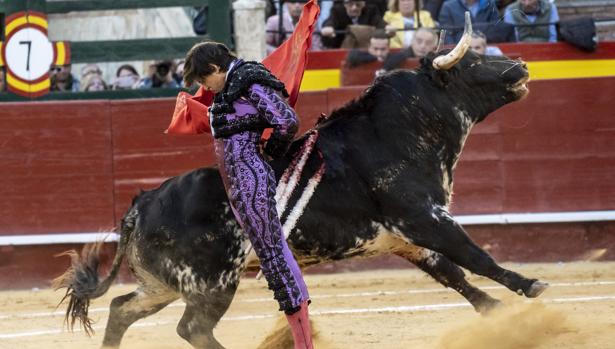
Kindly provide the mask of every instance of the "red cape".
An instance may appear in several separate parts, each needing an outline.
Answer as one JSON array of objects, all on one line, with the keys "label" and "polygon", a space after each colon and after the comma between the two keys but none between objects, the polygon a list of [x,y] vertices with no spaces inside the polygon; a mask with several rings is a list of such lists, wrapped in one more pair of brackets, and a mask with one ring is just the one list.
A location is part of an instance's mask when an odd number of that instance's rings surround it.
[{"label": "red cape", "polygon": [[[284,83],[289,94],[288,103],[294,107],[299,94],[299,90],[307,62],[307,51],[311,47],[312,35],[320,9],[314,0],[310,0],[304,7],[300,18],[293,33],[284,43],[268,56],[262,62],[270,71]],[[205,90],[202,85],[194,96],[186,92],[180,92],[177,97],[176,104],[171,123],[165,133],[174,134],[190,134],[211,133],[208,114],[208,107],[213,103],[214,93]]]}]

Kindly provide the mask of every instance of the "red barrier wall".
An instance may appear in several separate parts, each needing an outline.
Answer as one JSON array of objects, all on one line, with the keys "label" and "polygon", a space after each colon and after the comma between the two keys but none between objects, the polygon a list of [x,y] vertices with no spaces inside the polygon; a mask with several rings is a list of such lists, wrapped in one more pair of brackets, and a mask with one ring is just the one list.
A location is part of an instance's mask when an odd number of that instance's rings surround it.
[{"label": "red barrier wall", "polygon": [[[501,49],[506,56],[514,58],[520,58],[526,61],[543,61],[566,60],[605,59],[611,59],[615,58],[615,41],[599,42],[596,52],[586,52],[564,42],[550,43],[505,43],[497,44],[497,47]],[[336,50],[316,51],[310,51],[308,54],[308,60],[307,69],[339,69],[342,61],[346,59],[348,52],[346,49],[334,49]],[[451,44],[442,48],[452,47]]]},{"label": "red barrier wall", "polygon": [[[164,179],[213,162],[210,136],[172,136],[163,134],[173,109],[174,99],[151,100],[3,103],[0,112],[0,193],[1,197],[0,235],[70,232],[92,232],[113,227],[120,219],[138,190],[156,187]],[[504,107],[475,128],[469,138],[456,173],[453,212],[459,214],[601,210],[615,210],[615,117],[612,100],[615,78],[595,78],[591,79],[538,81],[530,83],[531,94],[525,100]],[[478,241],[489,246],[496,257],[506,260],[535,260],[548,261],[575,257],[565,253],[574,246],[583,249],[608,248],[604,258],[615,259],[613,238],[615,223],[580,223],[562,225],[502,226],[478,226],[467,229]],[[60,274],[68,263],[55,261],[50,257],[68,246],[11,247],[0,247],[0,287],[21,287],[46,284],[43,277]],[[302,93],[296,108],[302,119],[302,130],[308,129],[322,112],[328,112],[360,94],[364,87],[353,87],[325,91]],[[559,245],[546,256],[538,246],[558,237],[575,245]]]},{"label": "red barrier wall", "polygon": [[109,103],[104,101],[88,102],[34,103],[3,103],[0,116],[0,176],[1,180],[0,199],[0,233],[8,234],[83,231],[93,231],[114,226],[112,152]]},{"label": "red barrier wall", "polygon": [[[173,136],[163,134],[174,106],[171,99],[150,100],[20,103],[4,103],[0,119],[1,153],[0,162],[2,209],[0,234],[95,231],[112,227],[118,221],[138,190],[153,188],[165,179],[197,167],[213,164],[213,155],[210,136]],[[524,100],[504,107],[475,128],[469,137],[456,174],[455,214],[512,212],[534,212],[613,209],[615,204],[615,120],[611,101],[615,78],[539,81],[530,83],[531,95]],[[353,87],[301,94],[297,109],[302,118],[302,130],[309,128],[322,111],[328,112],[360,94],[364,87]]]}]

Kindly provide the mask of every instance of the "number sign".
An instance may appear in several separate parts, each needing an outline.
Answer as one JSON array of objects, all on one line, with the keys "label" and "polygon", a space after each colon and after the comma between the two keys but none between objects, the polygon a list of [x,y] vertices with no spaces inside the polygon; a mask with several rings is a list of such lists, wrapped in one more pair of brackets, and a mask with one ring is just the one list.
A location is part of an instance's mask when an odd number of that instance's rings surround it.
[{"label": "number sign", "polygon": [[5,34],[6,40],[2,45],[0,64],[6,65],[6,81],[10,92],[29,97],[36,97],[47,93],[50,88],[49,70],[51,65],[63,65],[69,63],[70,55],[67,44],[63,42],[50,42],[47,36],[47,30],[48,24],[46,15],[36,12],[20,12],[9,16],[6,20]]}]

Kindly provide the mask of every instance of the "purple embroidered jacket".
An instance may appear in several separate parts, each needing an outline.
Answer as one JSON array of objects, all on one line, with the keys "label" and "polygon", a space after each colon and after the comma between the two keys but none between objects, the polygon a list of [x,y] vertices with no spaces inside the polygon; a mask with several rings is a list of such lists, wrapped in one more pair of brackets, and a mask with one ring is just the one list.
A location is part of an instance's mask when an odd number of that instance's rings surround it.
[{"label": "purple embroidered jacket", "polygon": [[289,314],[297,311],[303,302],[309,299],[308,291],[299,268],[286,242],[277,212],[275,199],[276,181],[273,170],[264,159],[260,150],[260,140],[263,129],[271,126],[274,130],[266,147],[274,155],[283,155],[291,142],[298,129],[298,121],[295,112],[274,89],[257,84],[252,84],[245,95],[232,102],[234,112],[212,117],[217,121],[217,125],[212,124],[215,140],[216,155],[219,167],[231,206],[237,219],[249,238],[261,264],[261,268],[270,288],[279,304],[279,308]]}]

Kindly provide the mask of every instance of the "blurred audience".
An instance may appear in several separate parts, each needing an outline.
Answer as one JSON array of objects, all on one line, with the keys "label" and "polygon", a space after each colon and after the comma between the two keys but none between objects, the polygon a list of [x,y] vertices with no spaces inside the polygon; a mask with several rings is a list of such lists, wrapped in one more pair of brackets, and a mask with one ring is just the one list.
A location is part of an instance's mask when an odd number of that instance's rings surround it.
[{"label": "blurred audience", "polygon": [[488,46],[486,36],[482,32],[478,31],[473,31],[470,44],[470,49],[479,54],[485,55],[498,56],[502,56],[503,54],[499,48],[495,46]]},{"label": "blurred audience", "polygon": [[377,61],[383,62],[389,53],[390,41],[389,36],[385,32],[381,30],[377,30],[374,34],[370,39],[370,43],[368,47],[368,53],[376,58]]},{"label": "blurred audience", "polygon": [[139,80],[139,75],[136,69],[132,65],[126,64],[119,67],[116,71],[116,77],[111,87],[114,90],[124,90],[133,89]]},{"label": "blurred audience", "polygon": [[88,64],[81,68],[81,75],[80,80],[82,80],[88,76],[89,75],[93,74],[97,75],[102,76],[102,72],[98,65],[94,64]]},{"label": "blurred audience", "polygon": [[108,89],[107,85],[100,74],[91,73],[83,77],[81,81],[81,91],[84,92],[103,91]]},{"label": "blurred audience", "polygon": [[438,37],[435,31],[427,28],[419,28],[416,32],[411,43],[410,47],[395,53],[391,54],[385,59],[383,69],[387,71],[399,68],[403,65],[406,59],[411,58],[421,58],[425,56],[430,52],[434,51],[437,47]]},{"label": "blurred audience", "polygon": [[285,1],[283,5],[282,26],[283,33],[278,33],[280,26],[280,16],[276,14],[267,19],[266,28],[266,32],[267,54],[271,53],[278,46],[286,39],[287,35],[286,33],[293,32],[301,14],[305,0],[291,0],[289,1]]},{"label": "blurred audience", "polygon": [[439,16],[440,11],[444,0],[423,0],[422,2],[423,4],[421,10],[423,10],[428,11],[433,19],[437,19]]},{"label": "blurred audience", "polygon": [[173,77],[173,67],[174,65],[172,61],[162,61],[154,64],[150,65],[147,76],[141,79],[137,84],[137,88],[141,89],[154,88],[178,88],[180,87],[176,80]]},{"label": "blurred audience", "polygon": [[376,8],[380,14],[382,18],[388,9],[389,0],[367,0],[367,5],[369,6],[370,5]]},{"label": "blurred audience", "polygon": [[[516,25],[521,25],[545,23],[554,23],[559,22],[558,12],[555,4],[545,0],[518,0],[506,7],[504,17],[504,22]],[[555,25],[544,25],[542,26],[529,26],[515,27],[517,41],[526,42],[557,42],[557,34]]]},{"label": "blurred audience", "polygon": [[391,48],[405,48],[410,46],[414,34],[414,30],[407,30],[413,28],[424,27],[433,28],[435,25],[430,13],[426,11],[419,11],[417,16],[416,0],[390,0],[388,6],[389,10],[384,14],[384,21],[387,22],[386,30],[390,35],[394,35],[390,42]]},{"label": "blurred audience", "polygon": [[345,38],[347,29],[351,25],[362,25],[371,26],[377,28],[384,28],[386,25],[379,11],[375,6],[366,4],[366,1],[352,0],[344,0],[343,4],[335,3],[332,8],[330,15],[325,21],[321,30],[321,35],[322,45],[327,48],[340,48]]},{"label": "blurred audience", "polygon": [[4,68],[0,67],[0,93],[6,91],[5,74]]},{"label": "blurred audience", "polygon": [[[278,33],[280,28],[279,15],[273,15],[267,19],[266,28],[266,36],[267,54],[269,54],[283,42],[284,42],[289,35],[294,31],[296,25],[300,18],[304,6],[307,0],[289,0],[284,2],[282,26],[283,33]],[[320,50],[320,37],[317,35],[313,35],[312,40],[312,50]]]},{"label": "blurred audience", "polygon": [[350,50],[346,59],[346,66],[350,68],[356,67],[360,65],[377,61],[383,62],[389,54],[389,37],[382,29],[375,31],[370,40],[367,50],[361,49],[352,49]]},{"label": "blurred audience", "polygon": [[52,66],[50,70],[50,80],[51,82],[50,91],[77,92],[80,90],[80,81],[71,73],[72,67],[69,63],[68,65],[56,66]]},{"label": "blurred audience", "polygon": [[178,84],[182,87],[184,86],[183,78],[183,74],[185,62],[184,60],[179,60],[176,65],[176,67],[174,71],[174,78]]},{"label": "blurred audience", "polygon": [[318,2],[320,10],[318,19],[317,20],[317,28],[320,32],[326,19],[328,19],[330,15],[332,7],[333,7],[334,1],[326,0],[319,0]]},{"label": "blurred audience", "polygon": [[448,29],[445,43],[450,44],[457,43],[463,33],[463,29],[465,22],[465,12],[468,11],[471,13],[472,24],[477,28],[485,26],[480,26],[479,23],[491,23],[499,21],[499,16],[496,5],[494,0],[446,0],[442,6],[438,19],[440,25],[444,27],[456,27],[460,29]]}]

